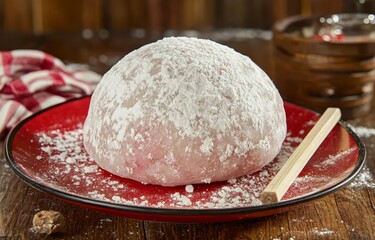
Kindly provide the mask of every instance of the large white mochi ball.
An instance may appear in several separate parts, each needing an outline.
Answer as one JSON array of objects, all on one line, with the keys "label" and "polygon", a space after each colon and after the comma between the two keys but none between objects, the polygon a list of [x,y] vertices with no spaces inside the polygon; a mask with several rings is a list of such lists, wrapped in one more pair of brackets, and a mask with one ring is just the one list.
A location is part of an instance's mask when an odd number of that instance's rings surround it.
[{"label": "large white mochi ball", "polygon": [[209,40],[181,37],[170,37],[144,46],[128,54],[109,70],[103,77],[92,96],[87,118],[84,125],[84,145],[91,158],[102,168],[116,175],[148,184],[171,186],[227,180],[258,171],[276,157],[286,135],[286,117],[282,99],[269,77],[254,63],[247,57],[227,47]]}]

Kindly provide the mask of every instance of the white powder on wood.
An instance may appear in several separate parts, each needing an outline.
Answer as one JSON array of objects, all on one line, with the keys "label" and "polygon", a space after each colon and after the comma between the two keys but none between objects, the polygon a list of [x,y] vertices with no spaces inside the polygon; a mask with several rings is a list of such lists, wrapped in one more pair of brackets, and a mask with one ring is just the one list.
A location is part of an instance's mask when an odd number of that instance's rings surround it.
[{"label": "white powder on wood", "polygon": [[317,227],[314,227],[311,232],[312,233],[319,236],[325,236],[335,234],[335,232],[326,228],[323,228],[321,229]]},{"label": "white powder on wood", "polygon": [[350,128],[360,137],[368,138],[374,136],[375,136],[375,130],[374,128],[370,128],[362,126],[357,126],[349,125]]},{"label": "white powder on wood", "polygon": [[[375,188],[375,180],[373,172],[367,167],[365,166],[359,174],[349,186],[349,187],[354,188],[359,188],[364,187],[371,188]],[[375,128],[371,128],[363,126],[355,126],[348,124],[349,128],[353,130],[359,137],[364,138],[372,138],[375,134]]]},{"label": "white powder on wood", "polygon": [[354,188],[361,188],[365,187],[374,189],[375,187],[375,180],[374,175],[368,167],[364,167],[357,177],[356,177],[352,183],[350,183],[349,187]]}]

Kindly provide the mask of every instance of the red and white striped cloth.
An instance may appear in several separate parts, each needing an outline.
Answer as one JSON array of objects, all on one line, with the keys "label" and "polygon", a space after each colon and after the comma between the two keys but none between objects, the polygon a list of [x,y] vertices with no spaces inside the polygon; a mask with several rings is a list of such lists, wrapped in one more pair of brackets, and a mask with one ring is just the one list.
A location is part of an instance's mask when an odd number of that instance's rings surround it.
[{"label": "red and white striped cloth", "polygon": [[0,138],[21,120],[33,113],[37,111],[72,98],[90,94],[92,93],[101,76],[91,71],[73,68],[63,64],[60,60],[46,53],[35,50],[13,50],[15,51],[0,52]]}]

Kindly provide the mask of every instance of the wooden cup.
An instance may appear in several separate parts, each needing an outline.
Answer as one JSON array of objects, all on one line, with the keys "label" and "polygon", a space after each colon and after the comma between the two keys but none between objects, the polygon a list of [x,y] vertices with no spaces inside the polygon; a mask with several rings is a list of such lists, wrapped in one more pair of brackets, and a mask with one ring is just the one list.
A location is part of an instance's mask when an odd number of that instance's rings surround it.
[{"label": "wooden cup", "polygon": [[274,37],[273,36],[276,75],[275,82],[281,93],[285,99],[305,106],[321,112],[330,107],[337,107],[341,109],[343,118],[355,118],[366,114],[370,110],[375,79],[375,42],[328,42],[317,39],[313,37],[307,38],[303,36],[302,32],[307,28],[311,28],[313,24],[313,19],[300,16],[296,16],[279,21],[275,24],[273,29]]}]

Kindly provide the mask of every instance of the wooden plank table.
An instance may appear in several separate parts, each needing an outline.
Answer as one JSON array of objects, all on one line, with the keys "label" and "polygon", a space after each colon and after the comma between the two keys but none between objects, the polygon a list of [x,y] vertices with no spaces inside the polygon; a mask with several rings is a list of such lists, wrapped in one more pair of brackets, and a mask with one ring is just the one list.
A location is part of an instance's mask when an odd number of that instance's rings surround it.
[{"label": "wooden plank table", "polygon": [[[368,174],[361,174],[362,179],[356,179],[356,186],[352,184],[334,193],[287,212],[267,217],[234,222],[195,224],[178,224],[143,221],[113,216],[83,208],[63,202],[28,186],[14,174],[5,161],[3,150],[3,139],[0,144],[0,239],[38,239],[42,238],[53,239],[375,239],[375,180],[369,173],[375,173],[375,135],[363,137],[367,150],[367,161],[365,169]],[[27,48],[42,49],[66,61],[88,63],[101,73],[107,70],[109,66],[121,56],[133,49],[151,40],[142,38],[131,38],[119,35],[103,39],[98,38],[84,39],[77,35],[72,36],[60,35],[45,36],[36,38],[28,36],[22,38],[12,35],[5,35],[0,41],[0,50]],[[224,43],[249,56],[273,78],[272,62],[272,47],[270,41],[262,39],[234,40],[226,39]],[[65,233],[54,234],[47,237],[33,234],[30,230],[33,215],[40,210],[55,210],[60,212],[67,218],[67,225]],[[353,125],[365,127],[370,129],[375,128],[375,107],[372,107],[371,113],[363,117],[348,121]]]}]

